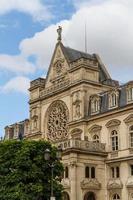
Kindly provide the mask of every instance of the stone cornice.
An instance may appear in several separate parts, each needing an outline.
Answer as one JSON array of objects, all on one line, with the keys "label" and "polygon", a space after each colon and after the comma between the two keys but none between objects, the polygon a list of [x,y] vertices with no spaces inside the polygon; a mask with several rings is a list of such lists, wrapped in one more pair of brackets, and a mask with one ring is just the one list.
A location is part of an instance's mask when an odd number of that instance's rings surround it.
[{"label": "stone cornice", "polygon": [[53,96],[55,96],[55,94],[59,94],[59,93],[67,91],[65,90],[70,90],[72,88],[81,84],[93,85],[94,87],[94,85],[97,86],[102,87],[102,84],[100,83],[87,80],[83,79],[85,80],[80,80],[73,83],[68,84],[68,85],[61,88],[52,92],[53,93],[50,93],[45,96],[40,97],[33,100],[30,100],[29,103],[30,104],[34,103],[38,101],[43,101],[45,99],[49,98]]},{"label": "stone cornice", "polygon": [[116,158],[108,159],[105,160],[106,164],[108,164],[118,162],[125,161],[129,161],[133,159],[133,155],[128,155],[130,156],[120,157]]}]

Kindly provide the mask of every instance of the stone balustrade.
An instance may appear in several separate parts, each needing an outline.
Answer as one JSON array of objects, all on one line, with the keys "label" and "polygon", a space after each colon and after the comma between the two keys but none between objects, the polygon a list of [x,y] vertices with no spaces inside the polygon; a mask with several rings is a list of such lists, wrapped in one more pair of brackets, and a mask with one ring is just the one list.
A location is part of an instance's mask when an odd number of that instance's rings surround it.
[{"label": "stone balustrade", "polygon": [[83,65],[91,67],[96,67],[97,69],[98,65],[98,62],[94,61],[96,60],[90,59],[80,58],[82,59],[79,59],[75,61],[70,64],[70,69],[74,69],[72,68]]},{"label": "stone balustrade", "polygon": [[60,145],[61,146],[63,150],[67,150],[73,148],[79,150],[77,149],[81,150],[84,150],[92,152],[105,152],[105,144],[101,143],[96,143],[89,141],[80,140],[72,139],[68,139],[70,140],[63,141],[58,143],[58,145]]}]

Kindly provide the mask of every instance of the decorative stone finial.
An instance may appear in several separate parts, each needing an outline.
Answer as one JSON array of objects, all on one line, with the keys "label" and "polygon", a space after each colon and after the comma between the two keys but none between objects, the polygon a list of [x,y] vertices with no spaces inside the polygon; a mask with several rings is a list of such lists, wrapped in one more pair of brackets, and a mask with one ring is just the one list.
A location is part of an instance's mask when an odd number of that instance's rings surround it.
[{"label": "decorative stone finial", "polygon": [[62,27],[60,26],[59,25],[57,31],[58,35],[58,39],[57,37],[58,42],[61,42],[62,38],[62,34],[61,36],[62,31]]}]

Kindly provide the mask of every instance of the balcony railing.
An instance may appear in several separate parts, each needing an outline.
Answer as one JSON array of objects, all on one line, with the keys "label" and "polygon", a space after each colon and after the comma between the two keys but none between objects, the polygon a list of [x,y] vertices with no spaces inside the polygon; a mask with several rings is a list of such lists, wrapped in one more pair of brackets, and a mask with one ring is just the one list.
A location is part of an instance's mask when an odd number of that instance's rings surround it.
[{"label": "balcony railing", "polygon": [[71,149],[72,148],[77,149],[84,150],[92,152],[105,152],[105,144],[101,143],[96,143],[89,141],[80,140],[72,139],[68,139],[70,140],[63,141],[57,144],[61,146],[63,150]]}]

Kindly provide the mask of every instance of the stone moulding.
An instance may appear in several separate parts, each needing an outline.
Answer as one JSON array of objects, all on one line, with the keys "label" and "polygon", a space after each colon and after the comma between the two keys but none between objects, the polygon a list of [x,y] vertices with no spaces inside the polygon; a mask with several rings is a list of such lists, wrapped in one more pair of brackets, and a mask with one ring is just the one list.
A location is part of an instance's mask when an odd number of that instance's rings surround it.
[{"label": "stone moulding", "polygon": [[122,189],[123,187],[123,185],[120,179],[113,179],[109,180],[109,181],[107,185],[107,189],[111,190],[112,189]]},{"label": "stone moulding", "polygon": [[94,125],[89,128],[89,132],[92,133],[93,132],[97,132],[101,130],[102,128],[102,126],[96,125],[97,124]]},{"label": "stone moulding", "polygon": [[133,114],[130,114],[125,120],[124,118],[124,122],[128,124],[129,123],[133,122]]},{"label": "stone moulding", "polygon": [[82,180],[80,184],[82,189],[90,189],[97,190],[101,189],[101,183],[98,183],[100,182],[96,179],[88,179],[90,178],[86,179],[88,178],[84,179],[83,182]]},{"label": "stone moulding", "polygon": [[117,119],[114,119],[106,123],[106,126],[107,128],[115,126],[119,126],[121,123],[121,121]]},{"label": "stone moulding", "polygon": [[133,177],[129,177],[127,181],[126,186],[128,188],[132,188],[133,190]]}]

